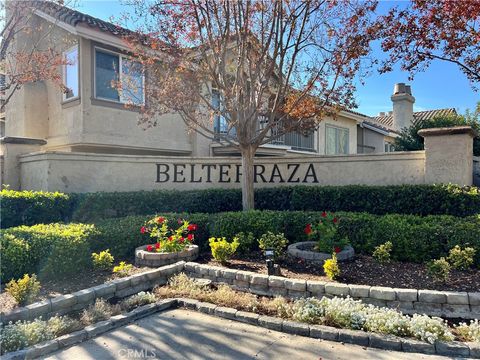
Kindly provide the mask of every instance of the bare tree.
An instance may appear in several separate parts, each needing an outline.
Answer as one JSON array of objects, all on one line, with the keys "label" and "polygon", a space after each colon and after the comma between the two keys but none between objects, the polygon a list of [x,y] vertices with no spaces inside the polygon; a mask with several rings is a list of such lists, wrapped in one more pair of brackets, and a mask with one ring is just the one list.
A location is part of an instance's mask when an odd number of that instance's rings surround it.
[{"label": "bare tree", "polygon": [[161,115],[168,113],[179,113],[188,128],[210,139],[228,144],[240,150],[242,161],[242,200],[244,209],[254,208],[254,156],[258,148],[287,133],[295,131],[304,132],[314,131],[325,116],[334,116],[341,108],[354,106],[355,78],[363,73],[362,63],[370,51],[370,41],[374,38],[375,30],[371,17],[377,2],[311,0],[267,1],[192,0],[150,1],[138,0],[130,2],[139,18],[127,16],[122,20],[141,24],[134,34],[125,38],[131,49],[143,65],[146,73],[146,105],[142,109],[140,122],[147,126],[161,126]]}]

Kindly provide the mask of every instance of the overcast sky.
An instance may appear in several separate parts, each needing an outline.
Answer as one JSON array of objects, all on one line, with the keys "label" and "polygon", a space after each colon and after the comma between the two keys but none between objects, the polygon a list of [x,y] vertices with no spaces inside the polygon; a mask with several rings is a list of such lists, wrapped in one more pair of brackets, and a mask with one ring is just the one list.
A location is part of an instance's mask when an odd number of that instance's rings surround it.
[{"label": "overcast sky", "polygon": [[[446,62],[434,61],[426,72],[417,74],[413,81],[408,82],[408,73],[402,72],[398,67],[389,73],[381,75],[375,72],[365,80],[365,86],[359,85],[356,96],[359,106],[358,111],[367,115],[375,116],[381,111],[392,111],[392,106],[390,98],[395,83],[402,82],[409,83],[412,87],[412,93],[416,100],[414,107],[415,111],[444,108],[455,108],[463,114],[467,108],[473,110],[480,99],[480,92],[474,92],[464,74],[460,72],[456,66]],[[117,1],[80,0],[77,10],[108,21],[111,16],[117,17],[129,8]],[[392,1],[380,1],[379,12],[383,12],[399,3]],[[379,46],[375,43],[373,56],[381,58],[384,56]]]}]

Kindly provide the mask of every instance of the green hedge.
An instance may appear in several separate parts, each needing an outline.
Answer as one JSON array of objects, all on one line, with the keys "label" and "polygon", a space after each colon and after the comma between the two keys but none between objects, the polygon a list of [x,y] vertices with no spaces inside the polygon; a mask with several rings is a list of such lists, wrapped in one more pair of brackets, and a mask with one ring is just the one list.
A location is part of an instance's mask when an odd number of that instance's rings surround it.
[{"label": "green hedge", "polygon": [[71,215],[74,203],[73,197],[59,192],[23,191],[17,191],[4,189],[0,191],[1,219],[0,223],[2,228],[6,228],[21,225],[32,225],[42,223],[49,223],[63,221],[67,220]]},{"label": "green hedge", "polygon": [[45,278],[64,276],[76,273],[89,266],[91,253],[88,239],[96,233],[94,225],[76,224],[51,224],[47,225],[39,224],[40,225],[14,227],[0,231],[0,241],[2,252],[1,271],[2,281],[7,281],[12,278],[18,278],[27,273],[36,273]]},{"label": "green hedge", "polygon": [[[255,200],[256,210],[289,210],[365,212],[379,215],[392,213],[422,215],[439,215],[468,216],[480,213],[480,190],[475,187],[460,187],[453,185],[412,185],[390,186],[368,186],[353,185],[349,186],[302,186],[259,189],[255,190]],[[82,195],[73,216],[76,221],[88,221],[101,218],[122,217],[132,215],[144,215],[159,212],[214,213],[241,210],[241,190],[210,189],[197,191],[163,191],[108,193],[95,193]]]},{"label": "green hedge", "polygon": [[[212,189],[195,191],[151,191],[75,194],[68,195],[57,193],[51,193],[3,190],[0,194],[0,200],[2,204],[2,228],[24,224],[49,223],[72,219],[78,222],[91,222],[99,219],[118,218],[133,215],[143,215],[161,212],[196,213],[214,213],[241,210],[241,191],[234,189]],[[255,195],[256,208],[262,210],[288,210],[365,212],[373,214],[379,214],[450,215],[464,217],[480,213],[480,189],[475,187],[460,187],[452,185],[412,185],[390,186],[353,186],[308,186],[280,187],[256,190]]]},{"label": "green hedge", "polygon": [[[445,215],[421,217],[412,215],[403,215],[393,214],[381,216],[364,213],[354,213],[340,212],[336,214],[341,218],[339,235],[348,237],[357,252],[370,255],[376,246],[390,240],[394,245],[392,256],[396,259],[402,261],[422,262],[448,255],[449,249],[458,244],[462,246],[467,244],[480,249],[480,216],[460,218]],[[214,214],[163,214],[172,221],[182,217],[200,226],[196,236],[196,243],[204,250],[208,250],[208,236],[224,236],[231,238],[239,232],[252,232],[257,238],[268,231],[285,233],[290,242],[307,241],[304,231],[305,225],[320,216],[320,212],[284,211],[252,211],[248,212],[230,212]],[[131,216],[120,219],[101,220],[96,223],[98,233],[92,240],[92,249],[101,250],[109,248],[117,258],[131,258],[135,247],[148,243],[148,236],[140,234],[139,229],[150,216]],[[480,266],[480,251],[477,251],[476,264]],[[257,244],[253,245],[252,251],[258,250]]]}]

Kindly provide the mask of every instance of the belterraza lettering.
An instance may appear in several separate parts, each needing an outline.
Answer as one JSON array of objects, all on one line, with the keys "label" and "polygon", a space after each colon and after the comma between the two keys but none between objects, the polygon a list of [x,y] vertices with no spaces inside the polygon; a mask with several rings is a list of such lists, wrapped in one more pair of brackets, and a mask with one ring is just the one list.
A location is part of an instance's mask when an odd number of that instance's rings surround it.
[{"label": "belterraza lettering", "polygon": [[[240,183],[242,174],[242,166],[238,164],[174,164],[156,163],[156,183],[165,183],[169,182],[178,183]],[[314,163],[288,163],[286,164],[274,164],[268,167],[262,164],[254,164],[254,183],[319,183],[315,168]]]}]

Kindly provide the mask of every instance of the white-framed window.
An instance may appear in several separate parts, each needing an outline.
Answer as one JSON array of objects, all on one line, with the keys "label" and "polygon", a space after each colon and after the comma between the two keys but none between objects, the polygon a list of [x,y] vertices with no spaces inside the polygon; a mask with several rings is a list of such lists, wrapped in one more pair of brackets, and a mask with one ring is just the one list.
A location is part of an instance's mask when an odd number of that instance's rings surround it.
[{"label": "white-framed window", "polygon": [[326,140],[325,145],[326,143],[325,151],[327,155],[344,154],[349,154],[349,130],[345,128],[338,127],[329,125],[326,125]]},{"label": "white-framed window", "polygon": [[394,145],[388,142],[384,142],[384,152],[394,152],[395,150]]},{"label": "white-framed window", "polygon": [[128,104],[141,105],[145,103],[145,83],[143,68],[140,63],[118,53],[95,47],[94,75],[95,89],[95,98],[98,99]]},{"label": "white-framed window", "polygon": [[79,54],[78,45],[75,45],[64,52],[64,56],[66,63],[63,67],[63,80],[66,90],[63,95],[63,100],[68,100],[75,99],[79,97]]}]

